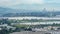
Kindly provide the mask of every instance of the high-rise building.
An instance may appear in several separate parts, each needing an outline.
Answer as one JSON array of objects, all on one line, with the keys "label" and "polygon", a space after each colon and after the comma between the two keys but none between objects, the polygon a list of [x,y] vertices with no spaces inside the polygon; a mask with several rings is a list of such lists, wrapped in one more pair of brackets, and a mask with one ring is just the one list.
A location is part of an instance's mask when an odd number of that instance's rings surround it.
[{"label": "high-rise building", "polygon": [[45,7],[42,11],[47,11]]}]

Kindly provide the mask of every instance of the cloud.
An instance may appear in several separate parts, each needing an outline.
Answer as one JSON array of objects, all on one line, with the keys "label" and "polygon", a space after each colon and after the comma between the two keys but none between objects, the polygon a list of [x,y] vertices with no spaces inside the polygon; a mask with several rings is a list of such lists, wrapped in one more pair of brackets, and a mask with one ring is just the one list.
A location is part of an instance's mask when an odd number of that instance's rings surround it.
[{"label": "cloud", "polygon": [[43,4],[43,0],[0,0],[0,5],[4,5],[9,6],[20,4]]},{"label": "cloud", "polygon": [[47,3],[60,3],[60,0],[44,0],[46,4]]},{"label": "cloud", "polygon": [[56,9],[60,8],[60,0],[0,0],[0,6],[6,7],[19,8],[24,9],[22,8],[29,9],[37,9],[40,8],[38,9],[42,8],[46,8],[44,7],[49,8],[56,8]]},{"label": "cloud", "polygon": [[14,4],[15,3],[11,2],[11,0],[0,0],[0,6],[9,6]]}]

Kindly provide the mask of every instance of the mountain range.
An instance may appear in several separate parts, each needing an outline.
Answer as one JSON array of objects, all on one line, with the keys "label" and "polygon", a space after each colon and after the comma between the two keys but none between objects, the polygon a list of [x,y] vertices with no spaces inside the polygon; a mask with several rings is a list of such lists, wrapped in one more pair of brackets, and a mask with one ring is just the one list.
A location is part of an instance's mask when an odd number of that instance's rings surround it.
[{"label": "mountain range", "polygon": [[26,10],[22,9],[18,10],[20,9],[13,9],[4,7],[6,8],[2,7],[0,7],[0,18],[1,16],[6,17],[15,17],[26,16],[30,16],[43,17],[51,17],[49,16],[54,17],[52,16],[60,15],[60,11],[45,11],[41,10],[43,11],[37,10]]}]

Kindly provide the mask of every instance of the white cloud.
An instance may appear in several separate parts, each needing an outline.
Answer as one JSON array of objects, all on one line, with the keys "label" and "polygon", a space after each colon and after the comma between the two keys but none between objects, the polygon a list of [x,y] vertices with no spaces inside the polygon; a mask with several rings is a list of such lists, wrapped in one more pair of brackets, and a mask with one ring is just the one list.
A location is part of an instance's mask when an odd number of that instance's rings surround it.
[{"label": "white cloud", "polygon": [[44,0],[46,4],[47,3],[60,3],[60,0]]},{"label": "white cloud", "polygon": [[13,4],[11,1],[12,0],[0,0],[0,4],[1,6],[5,6]]},{"label": "white cloud", "polygon": [[43,4],[43,0],[26,0],[25,2],[29,4],[35,4],[33,3],[39,4]]},{"label": "white cloud", "polygon": [[4,5],[9,6],[20,4],[43,4],[43,0],[0,0],[0,5]]},{"label": "white cloud", "polygon": [[[33,8],[35,9],[36,7],[36,9],[41,8],[45,8],[43,7],[50,8],[57,8],[59,6],[60,9],[60,5],[57,6],[58,3],[60,3],[60,0],[0,0],[0,6],[4,6],[7,7],[5,6],[15,8],[16,7],[17,8],[28,8],[26,9],[30,8],[28,9]],[[51,4],[50,5],[50,3],[51,3]],[[56,5],[56,3],[57,3],[57,4]],[[34,5],[35,4],[37,5]],[[38,7],[38,5],[39,5],[39,6]],[[46,6],[45,7],[45,5],[46,5]],[[17,7],[17,6],[18,6],[19,7]]]}]

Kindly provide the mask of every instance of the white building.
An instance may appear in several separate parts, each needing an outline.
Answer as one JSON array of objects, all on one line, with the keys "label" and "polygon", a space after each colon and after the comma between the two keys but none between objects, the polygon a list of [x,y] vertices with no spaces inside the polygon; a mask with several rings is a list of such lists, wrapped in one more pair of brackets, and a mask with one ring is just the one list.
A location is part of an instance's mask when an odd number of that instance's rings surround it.
[{"label": "white building", "polygon": [[1,26],[0,24],[0,28],[9,30],[10,29],[15,30],[16,28],[17,27],[13,27],[6,24],[2,24]]},{"label": "white building", "polygon": [[6,18],[11,19],[21,20],[26,19],[30,20],[33,19],[38,19],[49,20],[60,20],[60,17],[0,17],[0,19],[8,19]]}]

